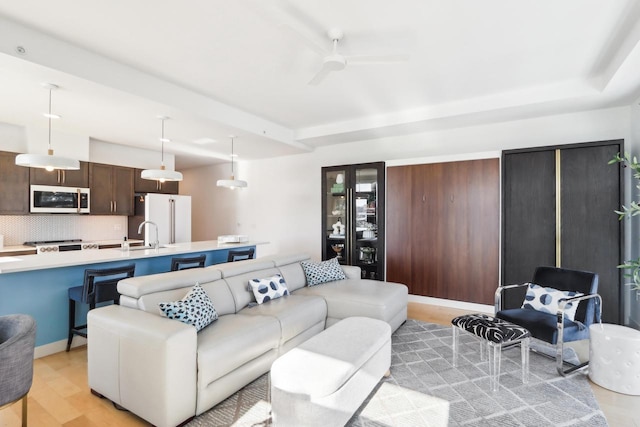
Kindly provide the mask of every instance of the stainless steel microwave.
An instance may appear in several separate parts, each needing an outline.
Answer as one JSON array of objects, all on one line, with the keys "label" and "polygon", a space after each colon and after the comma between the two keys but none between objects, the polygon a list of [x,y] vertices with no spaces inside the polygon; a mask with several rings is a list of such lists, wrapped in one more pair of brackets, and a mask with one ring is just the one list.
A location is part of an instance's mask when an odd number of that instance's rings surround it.
[{"label": "stainless steel microwave", "polygon": [[55,186],[35,185],[30,185],[30,213],[90,213],[90,192],[89,188],[79,188]]}]

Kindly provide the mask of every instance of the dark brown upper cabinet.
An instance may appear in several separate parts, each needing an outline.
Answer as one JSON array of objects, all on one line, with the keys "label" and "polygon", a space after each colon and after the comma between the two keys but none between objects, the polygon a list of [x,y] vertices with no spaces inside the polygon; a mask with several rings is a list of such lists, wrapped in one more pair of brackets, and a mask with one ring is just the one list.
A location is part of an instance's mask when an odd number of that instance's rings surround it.
[{"label": "dark brown upper cabinet", "polygon": [[89,183],[91,194],[91,214],[102,215],[133,215],[134,179],[134,169],[130,168],[96,163],[91,163],[89,167]]},{"label": "dark brown upper cabinet", "polygon": [[80,170],[61,170],[47,171],[46,169],[38,168],[30,168],[30,184],[35,185],[47,185],[73,187],[85,188],[89,187],[89,163],[80,161]]},{"label": "dark brown upper cabinet", "polygon": [[20,215],[29,213],[29,168],[15,165],[15,158],[18,153],[4,152],[0,152],[0,214],[13,214]]},{"label": "dark brown upper cabinet", "polygon": [[174,194],[178,194],[179,186],[178,181],[169,181],[163,182],[152,180],[142,179],[141,176],[142,169],[135,169],[134,185],[134,189],[135,193],[153,193]]}]

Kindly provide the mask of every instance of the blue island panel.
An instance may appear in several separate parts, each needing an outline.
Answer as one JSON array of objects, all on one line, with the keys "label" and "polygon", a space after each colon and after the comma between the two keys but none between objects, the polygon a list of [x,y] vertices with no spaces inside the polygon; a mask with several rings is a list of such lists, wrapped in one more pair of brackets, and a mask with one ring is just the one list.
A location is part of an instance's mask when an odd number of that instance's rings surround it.
[{"label": "blue island panel", "polygon": [[[82,285],[85,269],[94,268],[109,268],[122,266],[132,263],[136,263],[135,276],[149,275],[169,271],[173,255],[140,258],[81,265],[11,273],[0,274],[0,315],[21,313],[33,316],[37,323],[36,346],[39,346],[67,339],[68,333],[68,288]],[[218,250],[195,252],[183,255],[196,256],[202,254],[206,254],[205,266],[227,262],[228,250]],[[86,312],[89,306],[83,307],[81,303],[77,307],[77,324],[86,323]]]}]

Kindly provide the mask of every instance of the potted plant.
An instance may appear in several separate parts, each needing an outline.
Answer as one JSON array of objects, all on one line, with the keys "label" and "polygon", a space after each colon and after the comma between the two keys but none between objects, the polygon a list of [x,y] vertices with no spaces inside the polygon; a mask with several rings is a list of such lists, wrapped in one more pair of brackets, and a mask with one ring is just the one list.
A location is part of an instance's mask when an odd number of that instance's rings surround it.
[{"label": "potted plant", "polygon": [[[624,275],[632,280],[629,284],[635,290],[640,290],[640,256],[639,258],[627,261],[623,264],[618,266],[618,268],[630,271]],[[640,182],[640,164],[635,156],[631,159],[630,153],[625,153],[623,157],[618,152],[615,157],[608,164],[622,163],[633,171],[633,176]],[[632,201],[629,206],[622,206],[622,211],[614,211],[619,215],[619,219],[629,218],[640,215],[640,204],[636,201]],[[640,183],[635,187],[640,189]]]}]

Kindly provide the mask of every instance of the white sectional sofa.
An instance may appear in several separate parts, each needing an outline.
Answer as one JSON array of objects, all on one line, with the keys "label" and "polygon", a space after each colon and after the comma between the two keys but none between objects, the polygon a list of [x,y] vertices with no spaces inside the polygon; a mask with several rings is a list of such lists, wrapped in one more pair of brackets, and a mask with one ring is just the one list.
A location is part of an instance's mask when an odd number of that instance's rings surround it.
[{"label": "white sectional sofa", "polygon": [[[401,284],[361,279],[359,267],[342,266],[348,278],[308,287],[301,262],[309,259],[307,255],[269,257],[194,269],[129,278],[119,282],[120,304],[90,310],[88,317],[88,367],[89,385],[93,393],[103,396],[159,427],[176,426],[206,411],[268,371],[275,359],[343,318],[354,316],[370,317],[388,322],[393,332],[407,319],[407,286]],[[163,316],[158,306],[160,302],[181,300],[197,281],[213,302],[219,318],[199,332],[192,326]],[[278,273],[285,279],[290,295],[256,305],[254,295],[247,287],[249,280],[269,277]]]}]

